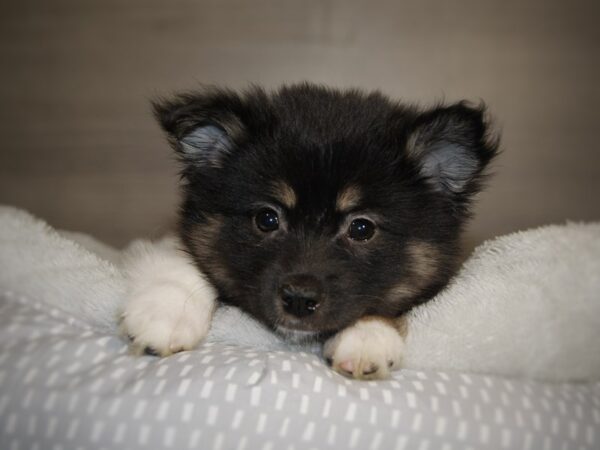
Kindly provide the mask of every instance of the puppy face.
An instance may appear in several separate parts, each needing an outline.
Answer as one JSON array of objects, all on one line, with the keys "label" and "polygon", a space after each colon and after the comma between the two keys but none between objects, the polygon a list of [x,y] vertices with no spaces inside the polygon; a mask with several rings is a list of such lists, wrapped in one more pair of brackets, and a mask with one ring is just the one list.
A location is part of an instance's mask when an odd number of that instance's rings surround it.
[{"label": "puppy face", "polygon": [[256,88],[242,94],[216,89],[185,95],[155,104],[155,112],[183,164],[184,195],[181,213],[181,236],[198,266],[219,291],[221,301],[240,307],[288,339],[324,338],[365,315],[396,316],[437,294],[455,272],[459,232],[468,216],[470,200],[480,187],[483,171],[496,152],[496,142],[489,139],[481,108],[473,108],[463,103],[421,111],[392,102],[378,93],[365,94],[357,91],[341,91],[305,84],[282,88],[272,94]]}]

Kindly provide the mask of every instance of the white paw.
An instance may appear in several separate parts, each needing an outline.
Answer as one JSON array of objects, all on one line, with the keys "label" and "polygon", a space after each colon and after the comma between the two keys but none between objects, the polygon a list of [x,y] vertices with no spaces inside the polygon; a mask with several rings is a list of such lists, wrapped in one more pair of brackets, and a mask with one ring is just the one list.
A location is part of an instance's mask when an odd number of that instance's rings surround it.
[{"label": "white paw", "polygon": [[173,251],[165,251],[158,246],[143,243],[129,250],[132,254],[125,267],[129,276],[129,290],[124,310],[120,318],[120,327],[122,334],[130,339],[132,351],[137,354],[143,353],[160,356],[165,356],[181,351],[193,349],[208,333],[215,307],[217,294],[213,287],[204,279],[193,265],[181,253]]},{"label": "white paw", "polygon": [[139,354],[144,353],[165,356],[178,352],[192,349],[205,337],[209,330],[212,316],[212,307],[207,308],[206,302],[197,298],[199,295],[174,282],[166,281],[162,283],[158,282],[147,285],[145,290],[141,291],[130,297],[122,316],[121,325],[121,330],[131,341],[131,347],[134,353]]},{"label": "white paw", "polygon": [[323,349],[323,355],[330,364],[332,368],[343,375],[358,379],[381,379],[388,378],[391,371],[400,368],[405,346],[404,341],[398,331],[389,321],[370,317],[360,320],[351,326],[340,331],[326,342]]}]

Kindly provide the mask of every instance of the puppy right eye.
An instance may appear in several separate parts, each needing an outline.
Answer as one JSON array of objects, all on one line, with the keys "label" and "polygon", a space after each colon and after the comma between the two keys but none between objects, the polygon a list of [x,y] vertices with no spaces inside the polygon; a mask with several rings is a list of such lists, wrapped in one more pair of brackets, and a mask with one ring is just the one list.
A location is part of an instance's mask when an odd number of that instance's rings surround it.
[{"label": "puppy right eye", "polygon": [[349,238],[355,241],[360,241],[364,242],[372,238],[375,232],[375,224],[369,220],[364,218],[357,218],[350,223],[347,234]]},{"label": "puppy right eye", "polygon": [[273,232],[279,228],[279,218],[277,212],[272,209],[268,208],[264,208],[257,213],[255,217],[255,221],[256,225],[261,231],[266,232]]}]

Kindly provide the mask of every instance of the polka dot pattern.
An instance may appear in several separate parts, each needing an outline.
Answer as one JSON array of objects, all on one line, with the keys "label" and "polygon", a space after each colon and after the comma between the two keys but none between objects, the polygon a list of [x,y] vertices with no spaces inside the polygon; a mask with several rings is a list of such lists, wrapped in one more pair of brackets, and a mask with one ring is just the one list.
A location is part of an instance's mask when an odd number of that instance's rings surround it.
[{"label": "polka dot pattern", "polygon": [[479,375],[439,372],[399,371],[392,380],[363,382],[346,379],[331,371],[319,358],[309,353],[277,351],[269,353],[217,343],[206,343],[197,350],[162,358],[128,356],[125,344],[115,336],[102,335],[62,311],[46,309],[28,299],[9,293],[0,295],[0,449],[136,449],[140,448],[193,449],[408,449],[421,448],[466,449],[471,448],[600,449],[600,384],[549,384]]}]

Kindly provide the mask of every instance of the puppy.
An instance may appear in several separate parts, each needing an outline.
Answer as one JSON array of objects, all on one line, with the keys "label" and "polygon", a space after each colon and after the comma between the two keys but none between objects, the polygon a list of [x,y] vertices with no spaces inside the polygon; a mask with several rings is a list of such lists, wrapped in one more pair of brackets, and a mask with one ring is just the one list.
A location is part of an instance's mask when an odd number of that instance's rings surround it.
[{"label": "puppy", "polygon": [[471,200],[481,187],[485,169],[497,152],[497,139],[490,135],[483,108],[463,102],[424,110],[391,101],[378,92],[366,93],[356,90],[337,90],[310,84],[298,84],[268,92],[256,86],[242,93],[212,88],[185,94],[153,104],[156,116],[181,161],[183,189],[178,238],[155,244],[139,244],[132,248],[127,266],[130,277],[129,296],[121,322],[136,349],[163,356],[193,348],[206,336],[217,301],[239,307],[291,342],[323,341],[323,355],[337,372],[359,379],[384,378],[401,365],[406,328],[401,318],[409,309],[432,298],[445,287],[458,268],[459,236],[468,217]]}]

